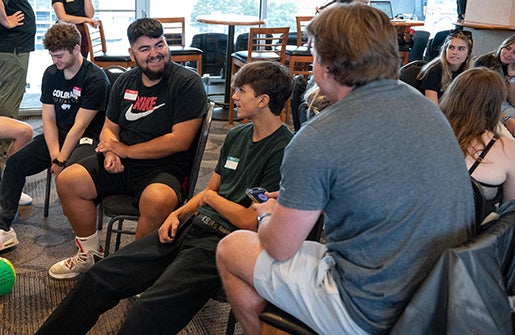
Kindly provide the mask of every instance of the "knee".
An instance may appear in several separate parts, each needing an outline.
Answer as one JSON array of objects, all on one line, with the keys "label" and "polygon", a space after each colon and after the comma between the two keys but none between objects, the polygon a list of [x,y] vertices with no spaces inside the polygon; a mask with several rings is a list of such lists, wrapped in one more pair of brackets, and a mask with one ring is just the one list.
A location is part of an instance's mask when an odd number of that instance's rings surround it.
[{"label": "knee", "polygon": [[241,230],[238,230],[225,237],[218,243],[216,251],[216,259],[217,265],[223,267],[228,264],[230,264],[234,261],[234,257],[242,254],[242,252],[245,253],[249,246],[248,242],[252,241],[255,238],[251,235],[256,235],[255,237],[257,240],[257,236],[254,232]]},{"label": "knee", "polygon": [[15,139],[19,141],[21,145],[25,144],[32,140],[33,135],[33,131],[31,126],[29,125],[24,125],[24,126],[19,136],[19,138]]},{"label": "knee", "polygon": [[140,213],[143,215],[159,215],[157,216],[167,215],[177,207],[178,203],[178,199],[177,195],[173,189],[166,185],[162,184],[154,184],[147,186],[140,197],[139,204]]},{"label": "knee", "polygon": [[77,164],[74,164],[64,169],[56,179],[56,186],[57,192],[60,198],[63,198],[72,195],[79,195],[83,196],[87,193],[91,193],[94,189],[94,185],[90,175],[82,166]]}]

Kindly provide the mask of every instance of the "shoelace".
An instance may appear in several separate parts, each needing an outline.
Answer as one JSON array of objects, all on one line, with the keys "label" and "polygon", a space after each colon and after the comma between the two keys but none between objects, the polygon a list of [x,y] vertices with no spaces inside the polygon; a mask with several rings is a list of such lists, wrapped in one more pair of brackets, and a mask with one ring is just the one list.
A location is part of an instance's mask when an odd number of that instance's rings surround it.
[{"label": "shoelace", "polygon": [[81,263],[86,263],[88,255],[85,253],[77,253],[75,256],[70,258],[66,260],[65,265],[68,269],[72,269],[76,264]]}]

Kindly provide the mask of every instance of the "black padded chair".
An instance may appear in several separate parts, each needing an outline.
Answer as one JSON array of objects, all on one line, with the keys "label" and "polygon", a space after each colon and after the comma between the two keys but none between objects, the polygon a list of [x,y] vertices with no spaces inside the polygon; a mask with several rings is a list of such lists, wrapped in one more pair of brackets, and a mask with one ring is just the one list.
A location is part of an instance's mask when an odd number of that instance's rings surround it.
[{"label": "black padded chair", "polygon": [[420,89],[421,81],[417,77],[420,72],[422,68],[427,62],[424,60],[416,60],[405,65],[400,68],[400,74],[399,79],[420,91],[423,95],[425,93]]},{"label": "black padded chair", "polygon": [[449,34],[451,30],[444,30],[436,33],[434,37],[428,41],[428,43],[424,57],[424,59],[428,62],[439,55],[441,51],[441,48],[445,40]]},{"label": "black padded chair", "polygon": [[205,74],[215,75],[215,76],[219,75],[224,78],[225,70],[225,65],[227,49],[227,41],[228,37],[227,34],[221,33],[202,33],[193,36],[191,46],[192,47],[202,50],[202,73]]},{"label": "black padded chair", "polygon": [[[104,252],[105,257],[109,256],[112,234],[116,233],[116,238],[114,247],[114,251],[119,250],[121,243],[121,238],[122,234],[135,235],[134,229],[124,229],[123,225],[126,220],[135,221],[139,220],[139,210],[132,202],[132,198],[127,195],[112,195],[104,198],[99,206],[98,213],[98,221],[103,221],[103,215],[107,216],[111,218],[106,229],[106,238]],[[204,117],[200,131],[194,160],[191,171],[187,180],[188,184],[186,201],[193,197],[203,155],[209,133],[214,107],[214,103],[210,101],[207,114]],[[116,222],[116,228],[113,227]]]},{"label": "black padded chair", "polygon": [[424,334],[513,334],[511,301],[515,288],[515,215],[514,206],[510,204],[511,212],[507,211],[483,230],[471,241],[445,251],[414,294],[408,305],[392,329],[391,334],[397,335]]},{"label": "black padded chair", "polygon": [[422,30],[416,30],[413,38],[414,42],[413,46],[409,52],[408,61],[408,63],[416,60],[420,60],[424,59],[424,55],[428,42],[430,34],[430,32]]}]

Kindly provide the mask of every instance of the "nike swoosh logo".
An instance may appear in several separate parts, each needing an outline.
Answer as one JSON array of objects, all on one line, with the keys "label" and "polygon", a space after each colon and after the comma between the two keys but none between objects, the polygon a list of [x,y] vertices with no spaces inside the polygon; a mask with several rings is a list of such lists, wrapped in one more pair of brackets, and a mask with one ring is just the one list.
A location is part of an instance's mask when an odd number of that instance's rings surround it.
[{"label": "nike swoosh logo", "polygon": [[130,106],[125,115],[127,120],[130,121],[135,121],[141,118],[145,117],[149,115],[159,108],[165,105],[165,103],[156,106],[151,110],[145,112],[139,113],[133,113],[132,111],[132,107],[133,105]]}]

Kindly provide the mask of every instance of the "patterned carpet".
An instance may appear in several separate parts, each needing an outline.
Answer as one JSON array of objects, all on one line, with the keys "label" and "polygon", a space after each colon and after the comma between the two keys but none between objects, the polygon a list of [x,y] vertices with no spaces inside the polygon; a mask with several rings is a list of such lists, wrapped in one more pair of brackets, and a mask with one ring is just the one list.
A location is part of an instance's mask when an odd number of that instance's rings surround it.
[{"label": "patterned carpet", "polygon": [[[0,335],[26,335],[33,334],[73,285],[75,281],[56,281],[49,278],[47,274],[48,268],[57,261],[72,255],[77,251],[73,242],[74,234],[62,211],[53,184],[50,199],[49,218],[43,218],[43,211],[46,171],[28,178],[24,191],[33,197],[33,205],[19,208],[19,222],[14,226],[20,243],[16,248],[0,253],[0,257],[8,258],[15,266],[17,273],[17,278],[13,291],[7,295],[0,297]],[[229,308],[227,304],[210,301],[180,334],[224,334]],[[220,146],[228,129],[233,128],[223,121],[213,121],[196,189],[202,189],[206,186],[217,159]],[[102,335],[115,334],[131,303],[128,299],[120,303],[116,308],[105,314],[88,334]],[[36,133],[41,132],[41,118],[29,118],[25,120],[32,125]],[[105,228],[100,233],[102,242],[105,236]],[[236,334],[242,334],[238,325]],[[123,242],[130,242],[130,239]]]}]

